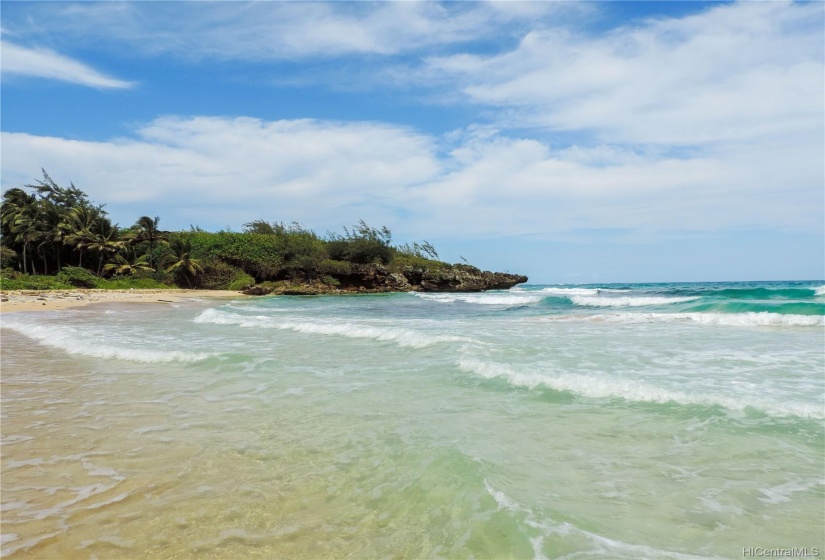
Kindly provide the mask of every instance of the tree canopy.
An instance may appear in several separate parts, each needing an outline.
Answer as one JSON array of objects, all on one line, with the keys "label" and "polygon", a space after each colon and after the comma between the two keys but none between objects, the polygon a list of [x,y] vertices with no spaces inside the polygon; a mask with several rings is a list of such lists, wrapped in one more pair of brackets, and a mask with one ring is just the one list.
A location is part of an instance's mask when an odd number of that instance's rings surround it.
[{"label": "tree canopy", "polygon": [[286,279],[308,282],[324,279],[335,281],[354,273],[358,265],[403,266],[447,265],[437,261],[439,255],[427,241],[393,246],[391,231],[385,226],[373,228],[362,220],[342,233],[327,233],[324,238],[297,222],[289,223],[259,219],[244,224],[243,232],[207,232],[193,226],[189,231],[165,231],[160,228],[161,217],[140,216],[131,227],[122,228],[110,220],[102,204],[96,204],[77,186],[61,187],[42,169],[42,178],[20,188],[10,188],[3,194],[0,209],[0,256],[5,277],[9,272],[38,275],[57,275],[68,266],[70,272],[62,276],[88,280],[89,276],[105,278],[150,278],[162,284],[176,284],[187,287],[236,288],[245,283]]}]

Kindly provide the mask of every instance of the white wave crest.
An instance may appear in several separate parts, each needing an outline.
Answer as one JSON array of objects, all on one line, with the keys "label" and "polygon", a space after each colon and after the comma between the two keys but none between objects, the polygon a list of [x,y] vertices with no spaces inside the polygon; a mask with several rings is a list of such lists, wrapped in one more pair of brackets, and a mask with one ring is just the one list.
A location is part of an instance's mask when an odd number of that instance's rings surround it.
[{"label": "white wave crest", "polygon": [[613,377],[536,371],[527,372],[518,371],[506,365],[481,361],[473,358],[462,357],[457,364],[460,369],[487,379],[498,378],[505,379],[510,385],[532,389],[541,385],[554,390],[569,392],[582,397],[599,399],[618,398],[635,402],[667,403],[672,402],[685,405],[717,405],[732,410],[741,411],[748,407],[756,408],[771,416],[794,416],[814,418],[825,418],[821,407],[805,403],[775,402],[754,397],[728,396],[716,394],[686,393],[632,380]]},{"label": "white wave crest", "polygon": [[629,307],[636,306],[665,305],[690,301],[698,299],[698,297],[659,297],[647,296],[625,297],[574,296],[569,297],[573,303],[580,306],[593,307]]},{"label": "white wave crest", "polygon": [[217,355],[213,353],[205,353],[170,350],[157,350],[136,347],[125,342],[123,346],[99,343],[94,337],[64,326],[4,322],[2,327],[11,329],[44,345],[62,350],[69,354],[105,359],[117,359],[143,363],[195,362]]},{"label": "white wave crest", "polygon": [[592,288],[571,288],[547,287],[540,290],[540,292],[564,297],[579,296],[596,296],[605,293],[628,293],[628,290],[624,289]]},{"label": "white wave crest", "polygon": [[540,514],[494,487],[484,478],[484,485],[487,492],[497,504],[499,511],[505,511],[517,519],[521,520],[528,527],[539,532],[539,536],[530,538],[533,548],[533,560],[548,560],[542,551],[545,537],[563,535],[576,535],[583,538],[588,544],[589,549],[578,552],[573,556],[593,558],[612,558],[617,560],[647,558],[657,558],[673,560],[709,560],[709,557],[698,556],[615,540],[581,528],[569,522],[555,520],[545,514]]},{"label": "white wave crest", "polygon": [[224,312],[214,309],[207,309],[193,320],[197,323],[208,323],[226,325],[234,325],[244,328],[265,328],[287,330],[310,334],[317,334],[355,338],[372,339],[380,341],[391,341],[403,347],[421,348],[441,343],[462,342],[474,342],[471,338],[447,335],[432,335],[409,329],[359,324],[352,322],[333,323],[329,322],[314,322],[307,320],[283,320],[279,317],[259,316],[242,316]]},{"label": "white wave crest", "polygon": [[571,315],[542,317],[542,321],[592,322],[634,324],[632,323],[680,322],[727,326],[758,327],[820,327],[825,325],[825,316],[817,315],[805,315],[781,314],[766,312],[747,312],[745,313],[625,313],[590,315]]},{"label": "white wave crest", "polygon": [[814,292],[816,296],[825,296],[825,285],[814,288]]},{"label": "white wave crest", "polygon": [[513,306],[520,306],[539,302],[543,299],[543,295],[532,295],[528,292],[516,293],[512,292],[506,293],[476,294],[462,294],[426,293],[412,292],[414,295],[423,299],[448,303],[461,302],[482,305]]}]

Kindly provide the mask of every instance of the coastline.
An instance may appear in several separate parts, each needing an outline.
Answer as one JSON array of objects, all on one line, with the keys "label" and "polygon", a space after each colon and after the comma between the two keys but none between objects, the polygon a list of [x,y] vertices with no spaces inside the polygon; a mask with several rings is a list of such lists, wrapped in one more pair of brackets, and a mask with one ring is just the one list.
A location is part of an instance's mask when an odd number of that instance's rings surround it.
[{"label": "coastline", "polygon": [[173,303],[192,298],[230,298],[249,297],[240,292],[228,290],[145,289],[115,290],[85,289],[73,290],[26,290],[0,291],[0,314],[29,311],[51,311],[100,303]]}]

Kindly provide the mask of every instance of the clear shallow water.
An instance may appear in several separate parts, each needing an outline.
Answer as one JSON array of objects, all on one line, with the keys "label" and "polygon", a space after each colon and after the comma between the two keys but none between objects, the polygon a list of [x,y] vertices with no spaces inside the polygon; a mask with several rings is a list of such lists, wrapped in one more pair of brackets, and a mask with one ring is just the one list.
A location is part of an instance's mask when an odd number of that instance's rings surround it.
[{"label": "clear shallow water", "polygon": [[147,305],[93,307],[52,313],[13,314],[2,317],[2,556],[13,558],[421,558],[742,558],[742,547],[822,547],[825,518],[825,299],[821,282],[785,283],[592,286],[534,286],[481,294],[421,294],[196,301],[174,307]]}]

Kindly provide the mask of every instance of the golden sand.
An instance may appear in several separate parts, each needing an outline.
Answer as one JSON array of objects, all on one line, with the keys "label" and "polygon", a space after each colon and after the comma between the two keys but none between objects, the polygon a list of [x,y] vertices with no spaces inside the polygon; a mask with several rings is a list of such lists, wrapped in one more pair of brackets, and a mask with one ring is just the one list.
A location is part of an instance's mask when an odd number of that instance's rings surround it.
[{"label": "golden sand", "polygon": [[112,290],[78,289],[74,290],[30,290],[0,291],[0,314],[18,311],[48,311],[88,305],[94,303],[151,303],[168,304],[191,298],[234,298],[244,295],[239,292],[224,290],[149,289]]}]

